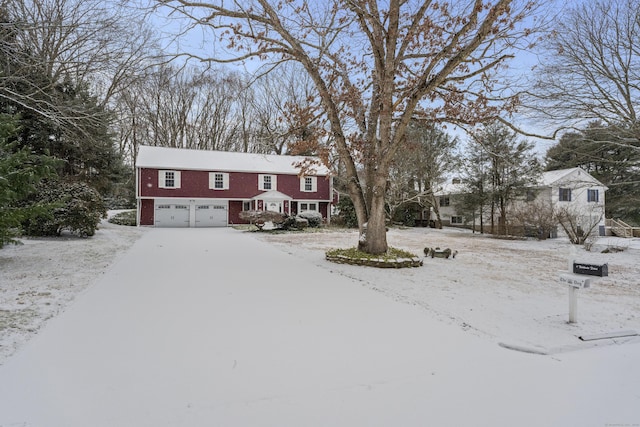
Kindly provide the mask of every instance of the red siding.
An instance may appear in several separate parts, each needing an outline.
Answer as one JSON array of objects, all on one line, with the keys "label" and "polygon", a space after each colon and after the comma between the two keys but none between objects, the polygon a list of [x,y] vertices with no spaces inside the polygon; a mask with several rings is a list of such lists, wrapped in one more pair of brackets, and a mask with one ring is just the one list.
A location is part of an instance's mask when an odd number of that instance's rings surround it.
[{"label": "red siding", "polygon": [[235,224],[248,224],[249,222],[241,219],[239,216],[240,212],[242,212],[243,202],[241,201],[230,201],[228,211],[228,221],[230,225]]},{"label": "red siding", "polygon": [[[258,173],[229,172],[229,190],[215,190],[209,189],[209,171],[193,171],[187,170],[181,171],[181,187],[174,189],[158,188],[158,169],[141,169],[140,174],[140,197],[154,197],[163,198],[180,197],[234,199],[249,199],[263,192],[258,189]],[[330,180],[325,177],[317,177],[317,192],[300,192],[300,178],[295,175],[277,175],[277,190],[295,199],[312,200],[330,200]]]}]

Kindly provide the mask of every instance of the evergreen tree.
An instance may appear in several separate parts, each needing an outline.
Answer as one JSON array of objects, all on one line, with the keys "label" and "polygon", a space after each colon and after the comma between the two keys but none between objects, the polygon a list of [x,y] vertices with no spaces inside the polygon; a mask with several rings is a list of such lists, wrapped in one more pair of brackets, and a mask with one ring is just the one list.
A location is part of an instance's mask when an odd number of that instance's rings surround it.
[{"label": "evergreen tree", "polygon": [[95,188],[104,196],[111,194],[114,183],[123,178],[123,161],[117,153],[110,129],[112,116],[91,93],[91,88],[85,83],[79,84],[67,75],[62,74],[59,81],[52,76],[43,63],[32,53],[33,47],[21,45],[17,36],[22,27],[13,23],[7,14],[0,11],[0,113],[13,115],[19,117],[19,132],[16,137],[16,149],[26,149],[38,155],[52,156],[62,160],[57,167],[57,175],[68,180],[84,182]]},{"label": "evergreen tree", "polygon": [[53,174],[54,161],[50,157],[32,154],[27,148],[20,149],[16,147],[15,136],[17,132],[16,119],[8,115],[0,114],[0,248],[7,243],[16,243],[15,238],[21,234],[21,223],[34,215],[42,213],[42,207],[31,206],[27,207],[20,207],[16,205],[35,191],[36,184],[43,178]]},{"label": "evergreen tree", "polygon": [[402,218],[392,218],[401,221],[408,226],[415,218],[415,214],[425,207],[432,207],[436,215],[436,225],[438,229],[442,227],[437,199],[434,194],[438,191],[439,187],[445,179],[445,175],[457,166],[459,160],[456,153],[459,140],[450,136],[439,127],[414,119],[408,126],[405,136],[406,140],[404,149],[397,152],[390,172],[389,183],[387,187],[387,204],[395,207],[395,211],[402,215]]},{"label": "evergreen tree", "polygon": [[[478,150],[483,153],[472,154],[466,161],[472,163],[481,161],[486,165],[479,168],[466,168],[473,173],[466,177],[466,181],[473,183],[477,190],[482,184],[482,192],[488,196],[490,208],[491,234],[496,232],[495,219],[497,215],[498,221],[497,233],[502,235],[507,234],[509,204],[525,193],[530,185],[536,182],[541,171],[541,166],[533,151],[533,143],[518,139],[517,134],[500,123],[491,123],[473,137],[472,150]],[[479,201],[485,199],[479,194],[475,194]],[[481,169],[482,175],[474,174]]]}]

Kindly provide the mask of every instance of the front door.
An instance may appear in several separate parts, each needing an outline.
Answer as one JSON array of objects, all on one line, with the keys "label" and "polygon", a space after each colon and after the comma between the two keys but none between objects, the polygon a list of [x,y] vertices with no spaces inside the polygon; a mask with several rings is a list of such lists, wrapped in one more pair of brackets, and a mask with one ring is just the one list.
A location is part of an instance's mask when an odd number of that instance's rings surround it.
[{"label": "front door", "polygon": [[265,204],[266,208],[265,210],[281,213],[282,213],[282,202],[268,201],[266,201]]}]

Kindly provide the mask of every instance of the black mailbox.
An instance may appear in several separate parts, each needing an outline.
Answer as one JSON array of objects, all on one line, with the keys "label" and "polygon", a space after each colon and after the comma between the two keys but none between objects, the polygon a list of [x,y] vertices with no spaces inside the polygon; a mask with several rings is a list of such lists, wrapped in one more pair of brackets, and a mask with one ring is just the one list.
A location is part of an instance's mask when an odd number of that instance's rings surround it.
[{"label": "black mailbox", "polygon": [[588,275],[595,276],[604,277],[608,276],[608,264],[604,263],[605,264],[590,264],[574,262],[573,265],[573,273],[578,274]]}]

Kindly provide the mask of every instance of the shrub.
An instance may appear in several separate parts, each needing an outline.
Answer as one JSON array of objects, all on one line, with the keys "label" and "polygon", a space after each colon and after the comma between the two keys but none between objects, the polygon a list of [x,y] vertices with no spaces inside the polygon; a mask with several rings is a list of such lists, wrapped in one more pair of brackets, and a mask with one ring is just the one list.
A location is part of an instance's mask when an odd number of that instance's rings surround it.
[{"label": "shrub", "polygon": [[346,196],[341,197],[337,205],[338,213],[336,217],[337,221],[334,222],[337,224],[342,224],[346,227],[351,228],[358,228],[358,222],[353,203],[350,197]]},{"label": "shrub", "polygon": [[307,220],[310,227],[319,227],[322,223],[322,216],[319,212],[313,211],[306,211],[297,215],[299,218]]},{"label": "shrub", "polygon": [[302,230],[310,225],[308,220],[304,218],[296,217],[295,220],[295,227],[298,229]]},{"label": "shrub", "polygon": [[23,225],[26,234],[36,236],[59,236],[64,229],[82,237],[93,236],[101,219],[106,217],[106,209],[102,198],[98,192],[84,183],[70,183],[58,181],[47,181],[38,186],[35,194],[31,199],[33,205],[43,208],[41,213],[27,220]]},{"label": "shrub", "polygon": [[118,213],[111,217],[107,222],[118,225],[129,226],[137,226],[137,213],[136,209],[131,211],[127,211]]},{"label": "shrub", "polygon": [[258,211],[253,210],[249,211],[244,211],[240,212],[239,217],[244,220],[248,221],[252,224],[257,226],[261,230],[266,222],[272,222],[277,228],[281,228],[287,217],[286,215],[277,212],[269,211]]}]

